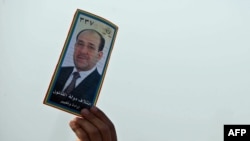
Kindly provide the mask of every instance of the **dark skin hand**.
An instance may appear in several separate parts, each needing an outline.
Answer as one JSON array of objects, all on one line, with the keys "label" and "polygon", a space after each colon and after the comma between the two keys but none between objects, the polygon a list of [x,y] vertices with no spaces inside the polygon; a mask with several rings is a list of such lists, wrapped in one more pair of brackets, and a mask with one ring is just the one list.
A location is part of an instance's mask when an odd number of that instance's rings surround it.
[{"label": "dark skin hand", "polygon": [[81,117],[77,117],[72,120],[69,124],[71,128],[75,133],[78,138],[78,141],[117,141],[116,131],[114,126],[110,119],[104,114],[101,110],[94,106],[95,107],[93,107],[89,109],[83,109],[81,112]]}]

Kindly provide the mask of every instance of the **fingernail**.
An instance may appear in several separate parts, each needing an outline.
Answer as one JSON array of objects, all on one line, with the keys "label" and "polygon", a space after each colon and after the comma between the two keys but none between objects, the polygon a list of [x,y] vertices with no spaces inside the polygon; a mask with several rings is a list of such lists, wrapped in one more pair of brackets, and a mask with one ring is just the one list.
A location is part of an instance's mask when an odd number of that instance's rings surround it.
[{"label": "fingernail", "polygon": [[98,108],[96,106],[92,106],[94,107],[91,107],[91,110],[94,112],[98,111]]},{"label": "fingernail", "polygon": [[84,109],[80,112],[84,115],[88,115],[89,113],[88,109]]},{"label": "fingernail", "polygon": [[70,127],[73,128],[77,125],[76,124],[74,120],[71,120],[69,123]]}]

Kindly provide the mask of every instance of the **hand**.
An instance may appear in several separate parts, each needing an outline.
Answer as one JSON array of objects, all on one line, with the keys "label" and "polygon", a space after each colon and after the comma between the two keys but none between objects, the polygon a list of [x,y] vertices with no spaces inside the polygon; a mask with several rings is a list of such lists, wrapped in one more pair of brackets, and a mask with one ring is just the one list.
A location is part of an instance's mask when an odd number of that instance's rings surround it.
[{"label": "hand", "polygon": [[82,117],[77,117],[71,121],[69,123],[71,128],[75,133],[78,138],[79,138],[78,141],[117,141],[117,138],[115,128],[113,124],[110,120],[101,110],[96,107],[93,107],[89,109],[91,110],[85,109],[84,108],[81,112]]}]

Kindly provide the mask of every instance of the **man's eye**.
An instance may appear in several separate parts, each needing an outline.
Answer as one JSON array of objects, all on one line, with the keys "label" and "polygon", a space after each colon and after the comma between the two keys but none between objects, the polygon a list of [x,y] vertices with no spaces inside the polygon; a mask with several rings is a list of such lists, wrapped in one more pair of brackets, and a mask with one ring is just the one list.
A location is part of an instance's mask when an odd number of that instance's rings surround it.
[{"label": "man's eye", "polygon": [[89,49],[94,50],[95,50],[94,46],[88,46]]},{"label": "man's eye", "polygon": [[78,42],[77,45],[82,46],[85,44]]}]

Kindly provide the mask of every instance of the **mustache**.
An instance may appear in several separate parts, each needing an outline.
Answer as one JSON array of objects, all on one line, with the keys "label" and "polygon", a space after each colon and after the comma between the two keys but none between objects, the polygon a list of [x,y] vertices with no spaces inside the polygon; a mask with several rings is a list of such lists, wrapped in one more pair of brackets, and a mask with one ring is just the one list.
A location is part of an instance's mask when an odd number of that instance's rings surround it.
[{"label": "mustache", "polygon": [[76,55],[77,58],[84,59],[88,59],[88,56],[83,54],[78,54],[80,55]]}]

